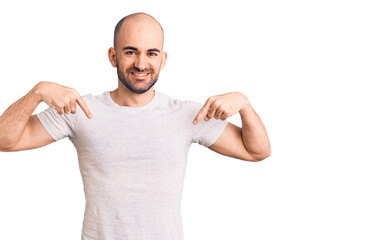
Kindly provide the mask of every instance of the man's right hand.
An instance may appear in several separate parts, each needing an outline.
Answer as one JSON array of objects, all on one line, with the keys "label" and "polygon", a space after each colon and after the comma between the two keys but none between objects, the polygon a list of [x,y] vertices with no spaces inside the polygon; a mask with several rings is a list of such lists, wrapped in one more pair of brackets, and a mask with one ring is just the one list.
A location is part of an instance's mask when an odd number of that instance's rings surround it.
[{"label": "man's right hand", "polygon": [[39,83],[35,86],[36,88],[36,92],[40,97],[41,101],[43,101],[52,108],[56,110],[60,115],[64,113],[69,114],[69,113],[76,114],[77,104],[78,104],[84,112],[88,118],[92,118],[92,114],[87,105],[83,99],[78,92],[74,89],[69,87],[63,86],[53,82],[46,82],[44,81]]}]

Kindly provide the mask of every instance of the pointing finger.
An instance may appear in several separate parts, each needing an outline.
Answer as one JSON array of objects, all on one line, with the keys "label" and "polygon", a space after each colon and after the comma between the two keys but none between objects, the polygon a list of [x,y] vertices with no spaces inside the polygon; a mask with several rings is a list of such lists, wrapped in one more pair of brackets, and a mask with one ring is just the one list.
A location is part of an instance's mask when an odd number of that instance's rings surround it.
[{"label": "pointing finger", "polygon": [[78,96],[76,100],[78,104],[82,109],[86,115],[87,117],[91,119],[92,117],[91,111],[89,109],[87,105],[81,96]]},{"label": "pointing finger", "polygon": [[193,122],[194,125],[197,124],[202,117],[203,116],[206,114],[209,109],[210,106],[212,102],[212,101],[210,97],[201,109],[195,118]]}]

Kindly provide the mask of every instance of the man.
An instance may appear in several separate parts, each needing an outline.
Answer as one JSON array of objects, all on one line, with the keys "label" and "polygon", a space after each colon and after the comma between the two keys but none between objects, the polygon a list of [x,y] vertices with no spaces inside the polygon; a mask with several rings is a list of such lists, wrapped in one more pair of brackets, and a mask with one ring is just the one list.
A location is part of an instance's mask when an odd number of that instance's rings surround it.
[{"label": "man", "polygon": [[[151,240],[183,240],[183,233],[181,215],[181,199],[187,154],[191,143],[198,143],[224,155],[248,161],[261,161],[271,154],[270,146],[265,127],[245,96],[238,91],[210,97],[204,105],[196,102],[177,100],[153,89],[158,77],[166,62],[167,53],[163,51],[163,30],[158,22],[150,15],[143,13],[135,13],[125,17],[116,25],[114,37],[114,48],[109,48],[108,55],[112,66],[117,68],[118,78],[118,89],[95,96],[88,94],[81,97],[76,90],[51,82],[40,82],[25,96],[10,106],[0,118],[0,151],[17,151],[41,147],[67,137],[71,140],[77,150],[86,199],[86,206],[82,232],[82,240],[120,240],[124,239]],[[225,119],[239,112],[242,120],[242,129],[230,123]],[[50,106],[46,110],[35,115],[31,115],[38,104],[43,101]]]}]

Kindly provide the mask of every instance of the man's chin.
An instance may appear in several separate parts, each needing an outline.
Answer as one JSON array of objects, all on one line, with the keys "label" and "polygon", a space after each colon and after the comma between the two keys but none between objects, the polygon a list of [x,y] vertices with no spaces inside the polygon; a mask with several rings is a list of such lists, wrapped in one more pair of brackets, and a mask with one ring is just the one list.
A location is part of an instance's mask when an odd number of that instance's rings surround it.
[{"label": "man's chin", "polygon": [[137,94],[143,94],[149,90],[150,89],[146,90],[134,90],[133,92]]},{"label": "man's chin", "polygon": [[148,91],[150,89],[140,88],[127,87],[128,89],[129,90],[134,93],[138,94],[142,94]]},{"label": "man's chin", "polygon": [[[142,94],[146,92],[152,88],[155,84],[157,82],[157,78],[155,82],[152,78],[144,79],[134,78],[122,79],[120,78],[121,81],[126,88],[130,91],[137,94]],[[152,81],[153,83],[150,85],[149,85]],[[149,86],[145,86],[147,83],[148,85]],[[133,82],[134,84],[131,83]]]},{"label": "man's chin", "polygon": [[152,88],[153,85],[150,86],[146,88],[144,87],[137,88],[135,87],[127,88],[134,93],[138,94],[142,94],[148,91]]}]

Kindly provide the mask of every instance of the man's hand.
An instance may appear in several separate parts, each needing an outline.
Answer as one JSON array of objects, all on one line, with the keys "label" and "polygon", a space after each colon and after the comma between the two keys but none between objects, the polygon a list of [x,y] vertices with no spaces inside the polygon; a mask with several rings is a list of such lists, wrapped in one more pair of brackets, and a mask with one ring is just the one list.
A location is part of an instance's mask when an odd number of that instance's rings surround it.
[{"label": "man's hand", "polygon": [[232,92],[224,94],[209,97],[208,99],[195,118],[192,124],[197,124],[206,113],[204,120],[207,121],[212,118],[224,120],[233,115],[246,108],[251,107],[249,102],[246,96],[239,92]]},{"label": "man's hand", "polygon": [[64,113],[69,114],[69,113],[76,114],[77,104],[78,104],[84,112],[88,118],[92,119],[92,115],[87,105],[83,99],[78,92],[74,89],[69,87],[63,86],[53,82],[41,82],[34,87],[38,88],[36,90],[40,98],[42,102],[43,101],[52,108],[56,110],[60,115]]}]

